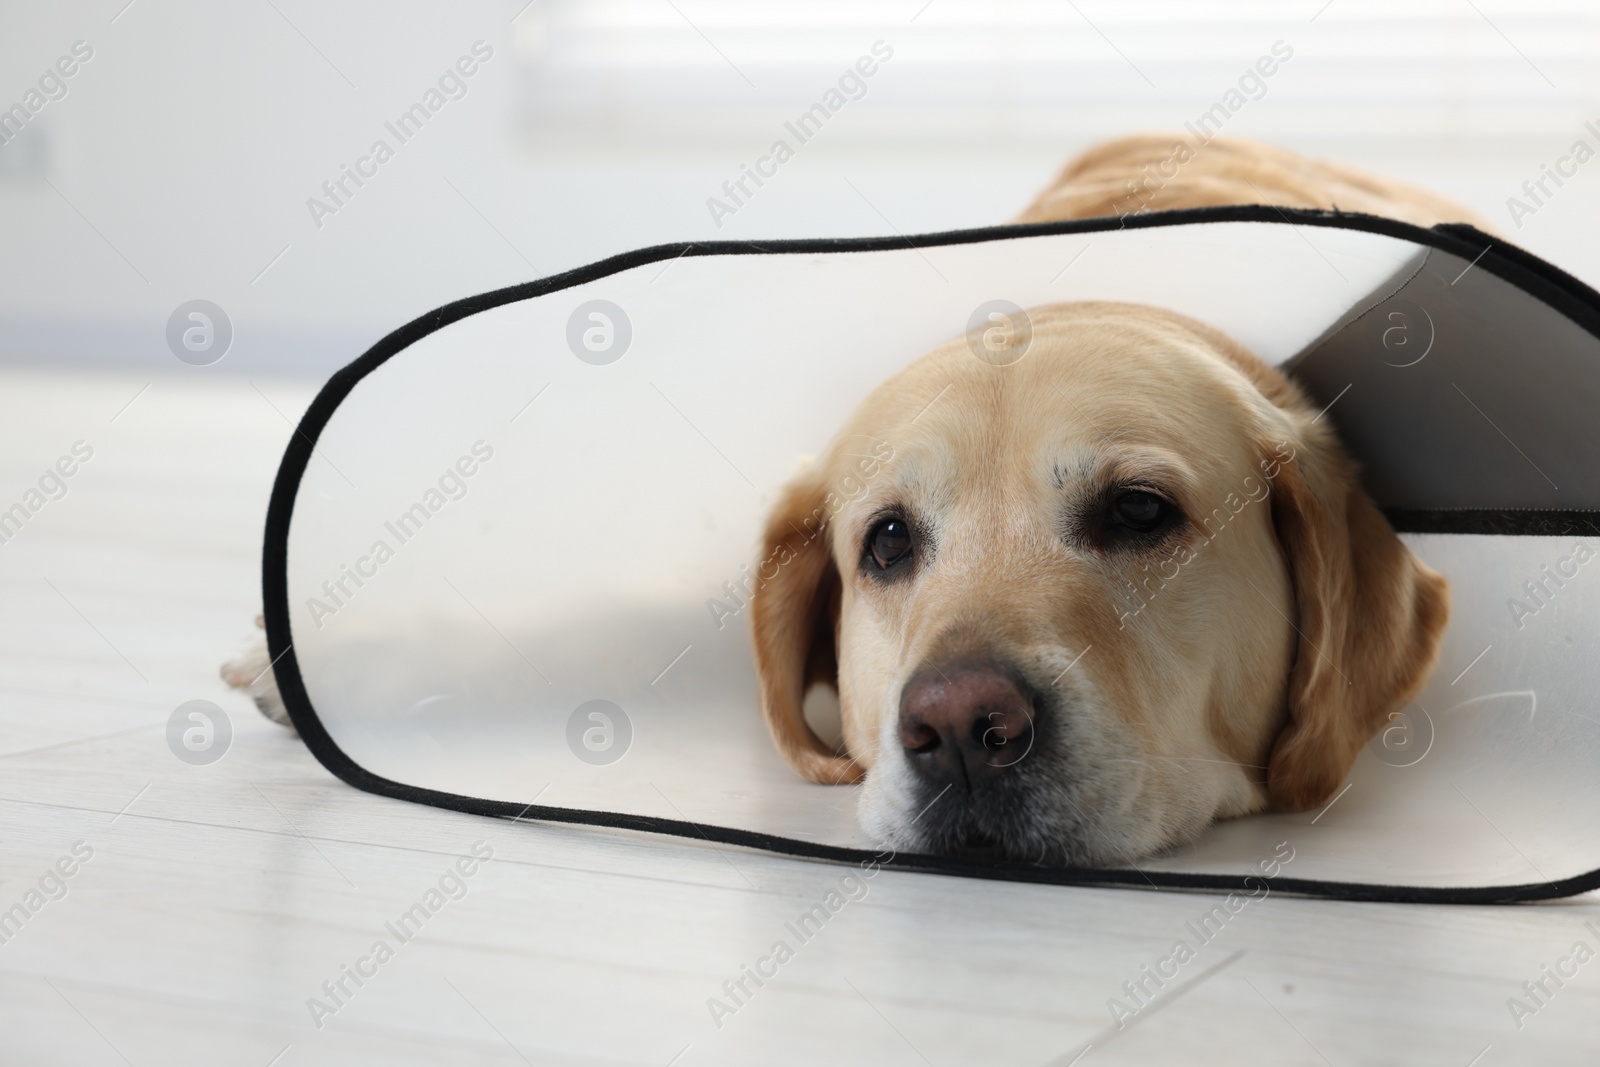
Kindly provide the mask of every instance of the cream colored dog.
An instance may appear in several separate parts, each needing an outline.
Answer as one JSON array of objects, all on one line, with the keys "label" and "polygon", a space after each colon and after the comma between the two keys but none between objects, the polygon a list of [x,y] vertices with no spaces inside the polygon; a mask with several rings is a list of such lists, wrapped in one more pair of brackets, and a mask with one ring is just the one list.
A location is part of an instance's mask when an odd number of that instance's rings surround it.
[{"label": "cream colored dog", "polygon": [[[1031,309],[1033,340],[1025,359],[1002,367],[974,358],[965,338],[954,339],[885,382],[852,415],[829,450],[787,488],[767,524],[761,558],[779,564],[753,595],[752,615],[763,712],[781,754],[800,775],[823,784],[864,781],[860,817],[874,837],[899,849],[1077,864],[1126,862],[1192,838],[1217,818],[1316,806],[1331,797],[1362,747],[1429,675],[1448,615],[1448,585],[1407,550],[1359,485],[1353,463],[1295,385],[1217,331],[1173,313],[1134,304],[1078,303]],[[1033,222],[1208,205],[1256,203],[1369,212],[1421,224],[1475,220],[1463,209],[1421,191],[1248,142],[1138,136],[1097,147],[1073,162],[1016,221]],[[864,494],[830,515],[824,496],[856,463],[863,439],[893,446]],[[263,646],[223,668],[229,683],[250,689],[267,715],[285,722]],[[843,750],[825,745],[805,722],[802,701],[815,684],[838,690]]]},{"label": "cream colored dog", "polygon": [[[1078,303],[1031,309],[1032,343],[1024,360],[1000,367],[976,358],[958,337],[882,384],[854,413],[824,456],[789,486],[768,522],[761,558],[781,564],[752,597],[763,712],[777,745],[796,772],[819,783],[865,781],[859,816],[872,836],[899,849],[1076,864],[1127,862],[1192,838],[1215,819],[1324,804],[1346,775],[1359,750],[1428,677],[1448,615],[1448,585],[1407,550],[1359,485],[1354,464],[1296,386],[1219,332],[1174,313],[1132,304]],[[1366,211],[1426,225],[1471,214],[1431,195],[1256,144],[1143,137],[1106,144],[1075,160],[1018,222],[1125,214],[1133,210],[1253,203]],[[892,454],[859,497],[825,519],[825,491],[850,473],[864,442],[888,442]],[[837,688],[843,727],[842,752],[823,744],[801,714],[806,691],[819,683]]]}]

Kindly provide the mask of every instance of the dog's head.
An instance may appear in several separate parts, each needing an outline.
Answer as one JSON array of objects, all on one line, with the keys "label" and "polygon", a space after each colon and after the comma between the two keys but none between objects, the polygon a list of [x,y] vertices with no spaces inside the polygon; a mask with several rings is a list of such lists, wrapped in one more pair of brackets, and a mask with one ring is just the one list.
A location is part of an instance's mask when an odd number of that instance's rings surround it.
[{"label": "dog's head", "polygon": [[[1432,666],[1448,612],[1448,586],[1407,550],[1357,483],[1353,462],[1291,383],[1217,332],[1175,314],[1128,304],[1057,305],[1032,311],[1032,344],[1021,361],[1002,366],[977,358],[965,338],[940,348],[884,383],[860,406],[829,451],[788,486],[769,520],[752,614],[764,716],[791,767],[816,782],[866,781],[859,811],[869,833],[898,849],[1077,864],[1127,861],[1193,837],[1211,821],[1268,807],[1299,811],[1326,801],[1379,725],[1418,688]],[[845,753],[828,749],[804,721],[801,702],[815,683],[838,688]]]}]

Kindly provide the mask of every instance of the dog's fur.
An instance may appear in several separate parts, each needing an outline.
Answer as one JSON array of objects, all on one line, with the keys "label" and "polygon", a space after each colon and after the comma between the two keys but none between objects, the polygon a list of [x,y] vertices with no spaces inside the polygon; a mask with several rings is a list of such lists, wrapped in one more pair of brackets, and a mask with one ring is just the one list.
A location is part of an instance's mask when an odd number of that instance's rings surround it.
[{"label": "dog's fur", "polygon": [[1241,139],[1216,138],[1206,142],[1190,136],[1139,135],[1106,142],[1092,148],[1068,163],[1054,181],[1013,221],[1030,223],[1212,206],[1253,204],[1373,214],[1427,227],[1442,222],[1469,222],[1485,232],[1494,232],[1482,218],[1458,204],[1430,192],[1341,165],[1308,158],[1277,147]]},{"label": "dog's fur", "polygon": [[[1329,799],[1363,746],[1430,674],[1448,614],[1448,585],[1407,551],[1359,485],[1353,463],[1295,385],[1208,326],[1155,308],[1098,302],[1032,309],[1032,347],[1018,364],[993,367],[957,338],[884,383],[858,408],[827,453],[788,488],[769,519],[761,559],[787,561],[755,591],[752,614],[765,718],[784,757],[799,774],[819,783],[865,781],[859,815],[872,835],[898,848],[1074,863],[1129,861],[1192,838],[1213,820],[1267,809],[1305,810]],[[1072,162],[1016,221],[1036,222],[1228,203],[1368,212],[1423,225],[1481,219],[1424,191],[1250,142],[1148,136],[1102,144]],[[993,781],[928,775],[904,739],[910,694],[919,675],[952,673],[975,664],[1005,677],[1029,708],[1028,752]],[[1118,485],[1159,490],[1183,516],[1160,544],[1106,545],[1094,536],[1095,513]],[[879,581],[864,547],[874,521],[900,515],[917,534],[912,569],[895,581]],[[815,515],[869,447],[893,456],[814,539]],[[801,702],[817,683],[837,688],[843,728],[842,752],[825,745],[805,722]]]},{"label": "dog's fur", "polygon": [[[253,641],[234,658],[224,663],[220,671],[221,678],[231,687],[247,692],[263,714],[272,721],[293,729],[289,715],[279,693],[266,640],[262,637]],[[264,616],[257,615],[255,622],[257,629],[265,629]]]},{"label": "dog's fur", "polygon": [[[803,777],[828,784],[866,780],[859,813],[872,836],[897,848],[1083,864],[1128,861],[1192,838],[1216,818],[1317,806],[1333,795],[1361,748],[1431,672],[1448,614],[1448,585],[1406,549],[1359,485],[1353,463],[1295,385],[1217,331],[1177,314],[1132,304],[1078,303],[1031,309],[1033,340],[1025,359],[1004,367],[981,361],[957,338],[887,380],[855,411],[827,452],[786,488],[766,525],[761,558],[769,561],[751,607],[763,713],[782,756]],[[1207,205],[1256,203],[1369,212],[1419,224],[1479,219],[1434,195],[1246,141],[1135,137],[1098,146],[1072,162],[1016,221],[1035,222]],[[909,694],[932,672],[955,690],[950,674],[995,678],[1026,705],[1027,751],[993,779],[928,777],[905,738]],[[1106,502],[1129,488],[1162,497],[1178,517],[1157,537],[1129,538],[1105,525]],[[866,539],[885,515],[900,516],[915,534],[910,564],[891,579],[873,570]],[[223,668],[229,683],[250,689],[265,713],[283,722],[264,647]],[[837,688],[843,731],[842,751],[824,744],[804,719],[803,699],[814,684]],[[884,459],[860,494],[835,511],[827,499],[869,447]]]}]

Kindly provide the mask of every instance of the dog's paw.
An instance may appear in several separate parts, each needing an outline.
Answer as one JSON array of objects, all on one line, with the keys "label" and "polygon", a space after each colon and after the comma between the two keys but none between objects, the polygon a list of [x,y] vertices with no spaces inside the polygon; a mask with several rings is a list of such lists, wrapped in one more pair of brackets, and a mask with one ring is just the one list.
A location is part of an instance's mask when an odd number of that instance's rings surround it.
[{"label": "dog's paw", "polygon": [[[220,674],[230,687],[246,691],[263,714],[272,721],[294,729],[278,690],[265,637],[255,640],[247,650],[222,665]],[[259,615],[256,620],[258,627],[264,627],[264,620]]]}]

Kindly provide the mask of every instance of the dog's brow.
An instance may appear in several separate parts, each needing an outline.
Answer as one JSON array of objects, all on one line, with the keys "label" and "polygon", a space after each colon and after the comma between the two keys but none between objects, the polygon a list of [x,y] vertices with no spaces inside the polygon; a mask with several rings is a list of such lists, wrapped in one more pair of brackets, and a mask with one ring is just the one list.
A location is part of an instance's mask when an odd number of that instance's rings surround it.
[{"label": "dog's brow", "polygon": [[1107,484],[1119,482],[1153,482],[1183,491],[1197,484],[1195,471],[1177,455],[1162,450],[1145,447],[1116,447],[1108,442],[1106,447],[1077,447],[1073,456],[1056,459],[1052,466],[1052,482],[1057,489],[1065,489],[1069,480]]},{"label": "dog's brow", "polygon": [[1109,450],[1104,458],[1105,470],[1111,478],[1122,479],[1150,478],[1179,487],[1188,487],[1197,484],[1197,476],[1192,467],[1180,456],[1165,450],[1141,447]]},{"label": "dog's brow", "polygon": [[1093,478],[1097,469],[1100,465],[1092,455],[1078,455],[1067,460],[1055,460],[1052,470],[1052,482],[1056,489],[1063,489],[1069,477],[1081,480],[1087,480]]}]

